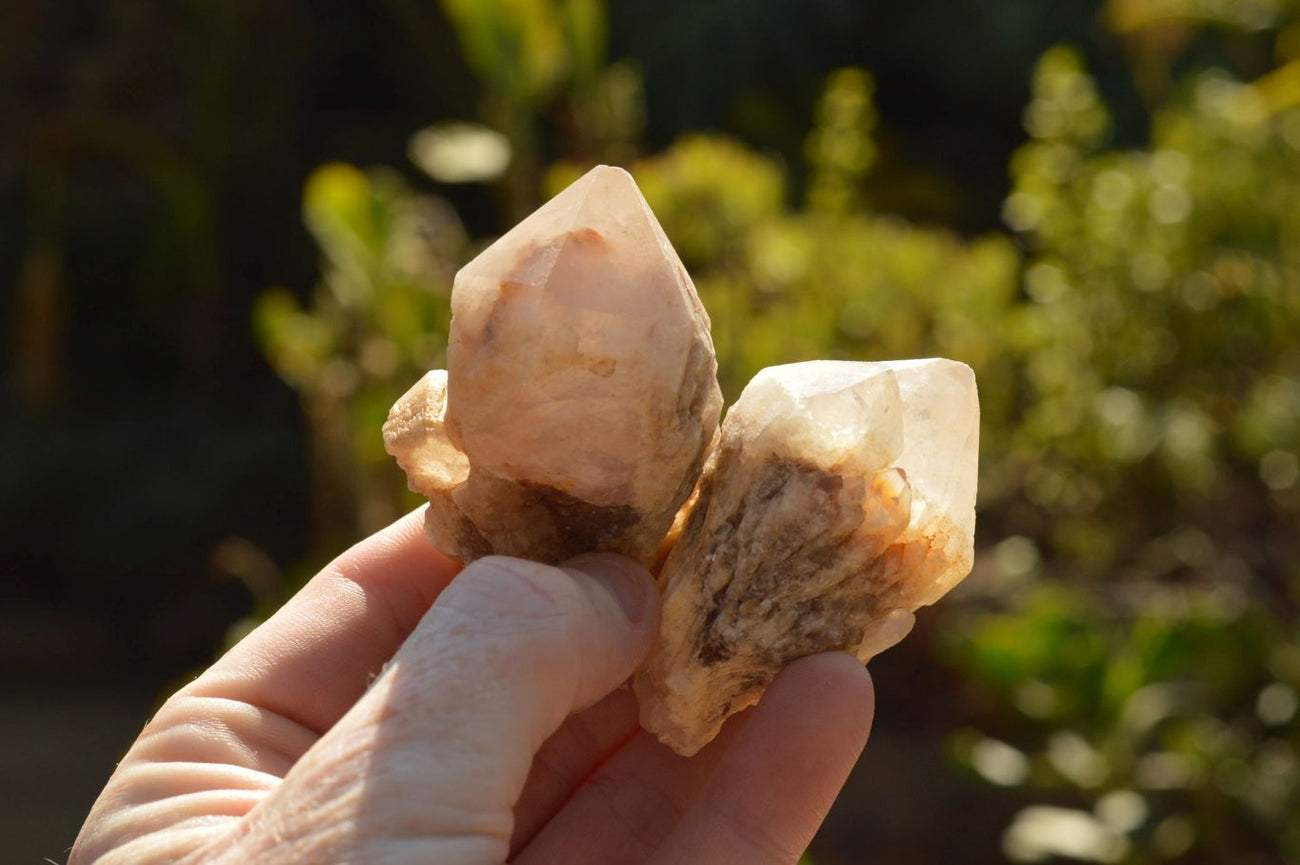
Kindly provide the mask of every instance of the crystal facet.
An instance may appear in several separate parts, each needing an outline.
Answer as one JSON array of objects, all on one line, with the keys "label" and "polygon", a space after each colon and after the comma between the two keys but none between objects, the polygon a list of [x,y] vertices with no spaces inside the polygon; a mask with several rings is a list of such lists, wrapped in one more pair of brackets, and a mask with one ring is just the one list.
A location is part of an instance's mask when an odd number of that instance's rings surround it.
[{"label": "crystal facet", "polygon": [[686,272],[629,175],[603,165],[589,172],[469,263],[456,277],[447,371],[431,371],[396,403],[384,428],[385,446],[407,473],[411,488],[430,497],[425,528],[437,547],[465,561],[496,552],[551,563],[594,549],[621,552],[659,570],[663,609],[658,645],[633,681],[644,726],[681,754],[690,755],[714,737],[727,717],[756,702],[780,669],[797,658],[828,650],[848,651],[865,661],[907,635],[916,609],[936,601],[968,573],[972,565],[979,410],[973,374],[964,364],[940,359],[875,363],[819,361],[769,368],[753,379],[718,429],[721,401],[708,319]]},{"label": "crystal facet", "polygon": [[397,402],[385,427],[385,445],[406,470],[411,488],[431,498],[426,527],[436,547],[466,561],[494,552],[552,563],[594,549],[621,552],[650,565],[681,504],[692,492],[717,427],[721,403],[708,319],[687,273],[632,179],[622,168],[595,167],[483,252],[456,275],[446,374],[431,373]]},{"label": "crystal facet", "polygon": [[659,576],[664,600],[660,639],[649,660],[633,680],[644,726],[681,754],[691,755],[715,736],[725,718],[754,703],[782,667],[800,657],[828,650],[847,650],[864,661],[902,639],[913,625],[913,610],[936,600],[969,573],[972,562],[979,409],[973,374],[964,364],[941,359],[878,363],[818,361],[768,368],[755,377],[729,412],[686,519]]}]

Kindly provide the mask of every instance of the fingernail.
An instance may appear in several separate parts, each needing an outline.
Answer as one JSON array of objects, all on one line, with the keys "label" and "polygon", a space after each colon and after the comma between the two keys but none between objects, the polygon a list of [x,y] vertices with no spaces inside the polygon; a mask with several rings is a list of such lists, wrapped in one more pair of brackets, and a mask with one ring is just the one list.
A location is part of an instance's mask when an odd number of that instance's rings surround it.
[{"label": "fingernail", "polygon": [[565,563],[564,567],[579,571],[592,577],[614,598],[632,624],[638,624],[645,615],[648,587],[651,579],[647,571],[632,559],[617,554],[596,552],[580,555]]}]

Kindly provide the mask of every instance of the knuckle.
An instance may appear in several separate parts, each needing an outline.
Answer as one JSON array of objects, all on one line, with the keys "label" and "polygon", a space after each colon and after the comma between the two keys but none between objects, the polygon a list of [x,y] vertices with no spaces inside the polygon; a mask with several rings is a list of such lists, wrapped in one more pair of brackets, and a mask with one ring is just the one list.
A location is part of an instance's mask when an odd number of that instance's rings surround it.
[{"label": "knuckle", "polygon": [[490,556],[478,560],[468,567],[453,585],[460,584],[461,591],[449,598],[460,609],[473,608],[474,614],[498,622],[507,619],[515,626],[530,624],[540,626],[564,624],[585,615],[588,602],[584,591],[571,575],[559,568],[504,556]]}]

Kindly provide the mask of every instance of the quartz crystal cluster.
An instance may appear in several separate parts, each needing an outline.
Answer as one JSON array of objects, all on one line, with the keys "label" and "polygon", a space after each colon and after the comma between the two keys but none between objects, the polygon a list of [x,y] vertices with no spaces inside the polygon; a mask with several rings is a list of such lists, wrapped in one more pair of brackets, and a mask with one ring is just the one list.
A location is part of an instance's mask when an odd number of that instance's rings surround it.
[{"label": "quartz crystal cluster", "polygon": [[660,640],[633,681],[643,725],[680,754],[690,755],[712,739],[727,717],[756,702],[783,665],[828,649],[849,651],[864,661],[903,638],[913,625],[913,611],[938,599],[969,572],[972,562],[979,410],[973,374],[964,364],[942,359],[872,363],[817,361],[763,369],[747,387],[718,429],[721,400],[708,320],[689,277],[629,174],[603,165],[588,173],[469,263],[455,278],[447,371],[432,370],[396,403],[384,428],[385,446],[406,472],[410,486],[430,499],[425,528],[438,549],[466,561],[494,552],[554,563],[588,550],[616,550],[657,569],[664,598]]},{"label": "quartz crystal cluster", "polygon": [[621,552],[651,566],[680,507],[692,491],[717,428],[721,402],[708,319],[686,271],[629,174],[618,167],[599,166],[585,175],[493,244],[459,272],[454,281],[447,372],[432,371],[396,403],[384,428],[385,446],[406,472],[411,488],[431,499],[425,528],[437,548],[464,561],[495,553],[554,563],[591,549]]},{"label": "quartz crystal cluster", "polygon": [[634,680],[643,726],[685,756],[712,740],[725,718],[756,702],[781,667],[798,658],[828,650],[847,650],[864,661],[904,638],[913,624],[913,611],[938,599],[969,572],[972,562],[979,409],[973,375],[966,365],[942,359],[877,363],[817,361],[763,369],[747,387],[728,414],[690,510],[659,576],[664,602],[659,644]]}]

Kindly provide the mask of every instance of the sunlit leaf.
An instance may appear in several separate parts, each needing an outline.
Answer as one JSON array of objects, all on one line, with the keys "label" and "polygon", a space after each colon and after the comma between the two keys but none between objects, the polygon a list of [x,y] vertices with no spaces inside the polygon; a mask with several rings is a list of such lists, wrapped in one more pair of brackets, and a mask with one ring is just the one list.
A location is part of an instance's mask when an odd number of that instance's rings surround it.
[{"label": "sunlit leaf", "polygon": [[445,123],[425,128],[412,136],[408,144],[408,154],[412,161],[433,179],[447,183],[484,182],[496,180],[504,173],[511,159],[511,145],[505,136],[483,125],[467,123]]}]

